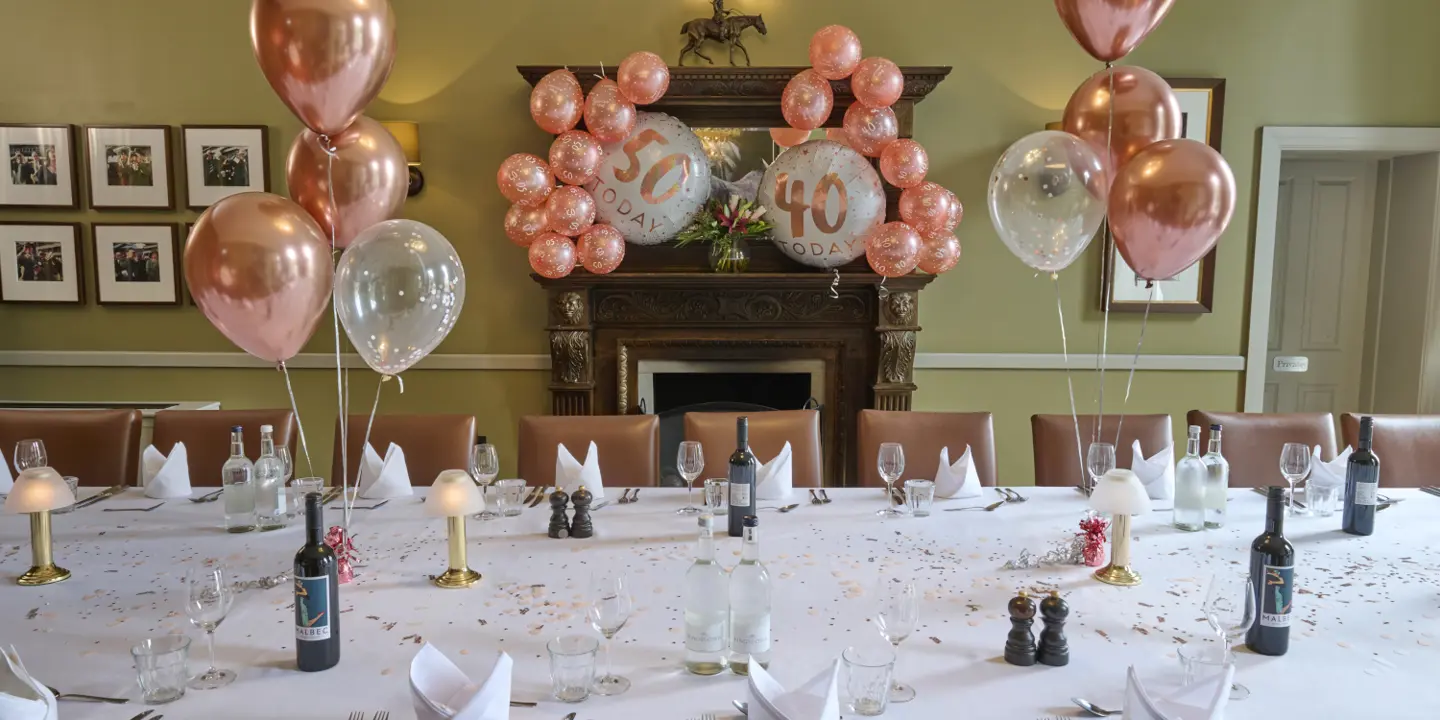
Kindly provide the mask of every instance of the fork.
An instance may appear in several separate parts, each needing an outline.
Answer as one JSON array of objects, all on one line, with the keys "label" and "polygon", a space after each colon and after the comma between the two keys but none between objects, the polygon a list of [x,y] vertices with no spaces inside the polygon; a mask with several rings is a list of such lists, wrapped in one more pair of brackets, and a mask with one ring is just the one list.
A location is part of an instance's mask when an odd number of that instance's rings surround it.
[{"label": "fork", "polygon": [[630,502],[635,503],[639,501],[639,496],[640,488],[635,488],[633,494],[631,495]]},{"label": "fork", "polygon": [[531,508],[539,506],[549,494],[550,488],[546,487],[541,487],[538,493],[532,501],[526,506]]},{"label": "fork", "polygon": [[531,504],[536,498],[538,494],[542,493],[544,488],[541,486],[536,486],[531,488],[522,500],[520,504],[527,506]]},{"label": "fork", "polygon": [[373,720],[389,720],[389,715],[388,711],[382,711],[378,711],[373,715]]},{"label": "fork", "polygon": [[1028,498],[1023,496],[1015,490],[1007,488],[999,489],[1002,494],[1006,495],[1009,501],[1017,503],[1022,503],[1028,501]]},{"label": "fork", "polygon": [[109,512],[150,512],[165,504],[163,501],[152,506],[144,508],[106,508],[102,511]]},{"label": "fork", "polygon": [[629,495],[630,495],[631,489],[626,488],[628,489],[624,490],[621,497],[618,501],[621,504],[627,504],[631,502]]},{"label": "fork", "polygon": [[1421,491],[1435,496],[1440,497],[1440,487],[1425,486],[1420,488]]},{"label": "fork", "polygon": [[823,503],[828,504],[832,502],[828,495],[826,491],[823,487],[818,489],[821,498]]},{"label": "fork", "polygon": [[823,501],[819,498],[815,489],[811,488],[809,491],[810,499],[810,504],[823,504]]},{"label": "fork", "polygon": [[364,720],[365,714],[363,711],[357,711],[355,712],[351,712],[348,717],[348,720]]}]

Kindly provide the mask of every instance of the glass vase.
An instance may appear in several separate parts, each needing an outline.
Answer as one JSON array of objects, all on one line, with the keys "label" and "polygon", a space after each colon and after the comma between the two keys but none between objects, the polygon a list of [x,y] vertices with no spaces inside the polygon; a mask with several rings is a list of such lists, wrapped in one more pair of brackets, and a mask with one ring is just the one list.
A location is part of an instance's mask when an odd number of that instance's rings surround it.
[{"label": "glass vase", "polygon": [[712,243],[709,255],[709,265],[712,271],[719,273],[741,273],[747,270],[750,260],[750,254],[747,240],[742,239],[733,239],[723,243]]}]

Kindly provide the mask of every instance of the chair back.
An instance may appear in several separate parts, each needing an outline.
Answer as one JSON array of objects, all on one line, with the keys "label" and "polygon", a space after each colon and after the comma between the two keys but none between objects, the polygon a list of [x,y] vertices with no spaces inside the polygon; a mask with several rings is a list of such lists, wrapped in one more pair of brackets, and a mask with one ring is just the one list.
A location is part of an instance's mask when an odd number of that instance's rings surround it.
[{"label": "chair back", "polygon": [[[1436,485],[1435,469],[1440,466],[1440,415],[1372,415],[1373,421],[1372,448],[1380,458],[1382,471],[1381,487],[1418,487]],[[1341,429],[1344,443],[1351,447],[1358,447],[1359,425],[1362,414],[1346,413],[1341,415]]]},{"label": "chair back", "polygon": [[997,481],[993,420],[990,412],[930,412],[862,410],[858,418],[859,476],[861,486],[883,487],[884,483],[877,466],[879,445],[885,442],[900,442],[905,450],[905,471],[902,479],[920,479],[933,480],[939,468],[939,452],[948,446],[950,462],[954,462],[970,447],[974,466],[982,486],[994,486]]},{"label": "chair back", "polygon": [[555,468],[558,446],[563,444],[578,462],[584,463],[591,441],[596,444],[602,480],[606,486],[620,487],[655,486],[659,480],[658,447],[659,443],[658,420],[655,415],[606,415],[602,416],[526,416],[521,418],[519,434],[518,473],[531,486],[549,486],[555,484]]},{"label": "chair back", "polygon": [[685,418],[685,438],[702,443],[706,466],[701,479],[727,477],[729,456],[736,450],[736,419],[744,415],[749,418],[749,444],[758,461],[767,462],[774,458],[788,440],[792,449],[792,487],[819,487],[823,485],[823,463],[820,439],[818,410],[779,410],[757,413],[729,412],[686,413]]},{"label": "chair back", "polygon": [[[1036,486],[1078,486],[1089,478],[1081,466],[1093,436],[1097,415],[1079,415],[1079,445],[1077,449],[1076,424],[1071,415],[1032,415],[1032,436]],[[1133,442],[1138,439],[1147,457],[1172,444],[1171,419],[1168,414],[1125,414],[1122,421],[1119,414],[1106,414],[1100,425],[1099,442],[1116,443],[1116,468],[1130,469],[1133,458]],[[1118,444],[1116,440],[1117,427],[1121,432]]]},{"label": "chair back", "polygon": [[1321,460],[1332,460],[1336,454],[1336,436],[1334,419],[1332,413],[1246,413],[1191,410],[1187,415],[1188,424],[1201,426],[1201,453],[1207,451],[1210,439],[1210,424],[1222,424],[1222,454],[1227,460],[1230,471],[1229,484],[1234,487],[1257,487],[1281,485],[1285,482],[1279,472],[1279,461],[1284,444],[1292,442],[1303,443],[1310,447],[1321,446]]},{"label": "chair back", "polygon": [[[475,442],[476,422],[473,415],[447,414],[424,414],[420,415],[376,415],[370,433],[370,444],[383,459],[390,443],[398,445],[404,452],[411,485],[429,487],[441,472],[451,469],[468,470],[470,452]],[[347,470],[352,484],[358,476],[358,465],[362,456],[368,415],[351,415],[348,419],[346,444],[347,448]],[[332,485],[340,485],[341,469],[339,425],[337,421],[330,480]]]},{"label": "chair back", "polygon": [[134,485],[137,481],[142,414],[139,410],[28,410],[0,410],[0,450],[14,473],[14,449],[19,440],[35,438],[44,441],[50,466],[63,475],[77,477],[82,486]]},{"label": "chair back", "polygon": [[231,427],[242,426],[246,454],[253,462],[259,455],[261,425],[272,425],[275,446],[289,448],[297,477],[303,472],[303,457],[297,457],[294,413],[288,409],[258,409],[254,410],[166,410],[155,413],[151,444],[160,452],[168,456],[177,442],[185,443],[190,482],[192,486],[218,487],[222,484],[221,471],[230,454],[229,440]]}]

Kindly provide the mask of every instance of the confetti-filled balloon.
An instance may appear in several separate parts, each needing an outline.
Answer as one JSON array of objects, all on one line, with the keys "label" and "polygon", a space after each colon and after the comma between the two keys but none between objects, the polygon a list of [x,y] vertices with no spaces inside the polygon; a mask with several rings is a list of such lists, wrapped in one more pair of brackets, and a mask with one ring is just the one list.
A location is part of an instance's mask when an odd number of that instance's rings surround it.
[{"label": "confetti-filled balloon", "polygon": [[1026,265],[1042,272],[1054,273],[1069,266],[1086,248],[1096,234],[1106,213],[1109,188],[1104,162],[1092,146],[1074,135],[1058,131],[1041,131],[1019,139],[1001,156],[992,172],[987,197],[992,222],[1001,240]]},{"label": "confetti-filled balloon", "polygon": [[853,149],[827,140],[812,140],[782,153],[768,168],[761,181],[758,202],[767,209],[766,217],[773,222],[772,239],[786,255],[803,264],[826,269],[850,262],[865,252],[865,238],[884,221],[886,206],[885,194],[879,176],[869,162]]},{"label": "confetti-filled balloon", "polygon": [[528,256],[532,269],[541,276],[551,279],[563,278],[571,273],[576,263],[576,249],[574,243],[568,238],[557,233],[550,232],[542,235],[529,245]]},{"label": "confetti-filled balloon", "polygon": [[598,221],[616,227],[630,243],[645,245],[660,244],[671,239],[688,225],[703,208],[710,191],[709,161],[698,137],[681,121],[663,113],[640,113],[634,129],[623,142],[605,145],[606,154],[596,177],[587,185],[596,203]]}]

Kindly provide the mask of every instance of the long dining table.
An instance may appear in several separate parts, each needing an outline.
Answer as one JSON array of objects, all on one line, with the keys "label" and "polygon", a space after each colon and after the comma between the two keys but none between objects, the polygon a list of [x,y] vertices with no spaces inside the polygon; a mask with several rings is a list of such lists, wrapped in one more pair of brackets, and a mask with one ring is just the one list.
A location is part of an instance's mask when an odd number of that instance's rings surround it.
[{"label": "long dining table", "polygon": [[[281,718],[343,720],[355,712],[413,718],[408,678],[410,661],[429,642],[471,673],[502,649],[515,660],[512,698],[539,704],[511,709],[513,718],[557,720],[573,710],[579,720],[738,717],[731,704],[746,697],[746,679],[730,673],[701,678],[683,672],[683,580],[695,547],[696,517],[675,514],[687,501],[682,489],[645,488],[637,503],[612,503],[594,513],[596,536],[588,539],[547,538],[548,504],[502,519],[469,522],[469,558],[484,579],[469,590],[440,590],[428,580],[446,567],[445,523],[424,514],[425,490],[352,515],[353,535],[362,557],[354,582],[340,586],[342,658],[338,667],[314,675],[296,670],[290,585],[243,591],[216,634],[218,666],[237,671],[238,681],[222,689],[196,691],[157,710],[168,720]],[[873,640],[873,585],[882,577],[914,577],[923,589],[919,629],[900,647],[897,676],[918,689],[915,701],[889,707],[891,718],[1036,718],[1081,716],[1073,695],[1113,709],[1122,706],[1127,668],[1178,673],[1177,648],[1214,638],[1200,610],[1212,572],[1244,572],[1250,542],[1263,528],[1265,500],[1247,489],[1231,488],[1225,528],[1199,533],[1178,532],[1163,508],[1134,519],[1133,565],[1145,578],[1139,587],[1114,587],[1096,582],[1086,566],[1050,565],[1024,570],[1002,569],[1025,548],[1039,555],[1074,535],[1087,499],[1072,488],[1022,488],[1026,503],[1007,503],[992,511],[946,512],[999,499],[989,488],[983,498],[938,500],[930,517],[878,518],[886,496],[878,489],[830,489],[830,504],[816,505],[797,489],[791,512],[760,510],[761,553],[773,581],[774,649],[770,671],[783,685],[797,685],[831,664],[849,644]],[[55,561],[75,574],[65,583],[33,588],[14,584],[31,560],[26,517],[0,515],[0,645],[13,645],[33,675],[63,692],[130,697],[125,707],[62,701],[61,718],[126,720],[142,710],[128,648],[145,637],[175,633],[191,635],[191,672],[206,667],[205,636],[189,624],[181,602],[186,568],[221,562],[241,581],[286,572],[303,536],[303,518],[276,532],[228,534],[221,529],[221,504],[170,500],[150,512],[109,512],[156,503],[134,488],[97,504],[54,517]],[[1403,501],[1379,515],[1374,536],[1357,538],[1340,532],[1340,516],[1290,518],[1286,533],[1297,549],[1296,621],[1288,654],[1274,658],[1239,650],[1236,677],[1252,694],[1229,705],[1228,718],[1435,718],[1440,703],[1440,498],[1391,489]],[[550,699],[546,641],[560,634],[589,633],[586,586],[595,567],[627,567],[635,613],[613,642],[614,669],[633,683],[628,693],[569,705]],[[1020,590],[1060,590],[1070,605],[1068,667],[1013,667],[1001,658],[1010,623],[1005,604]],[[739,542],[720,531],[721,564],[738,561]]]}]

